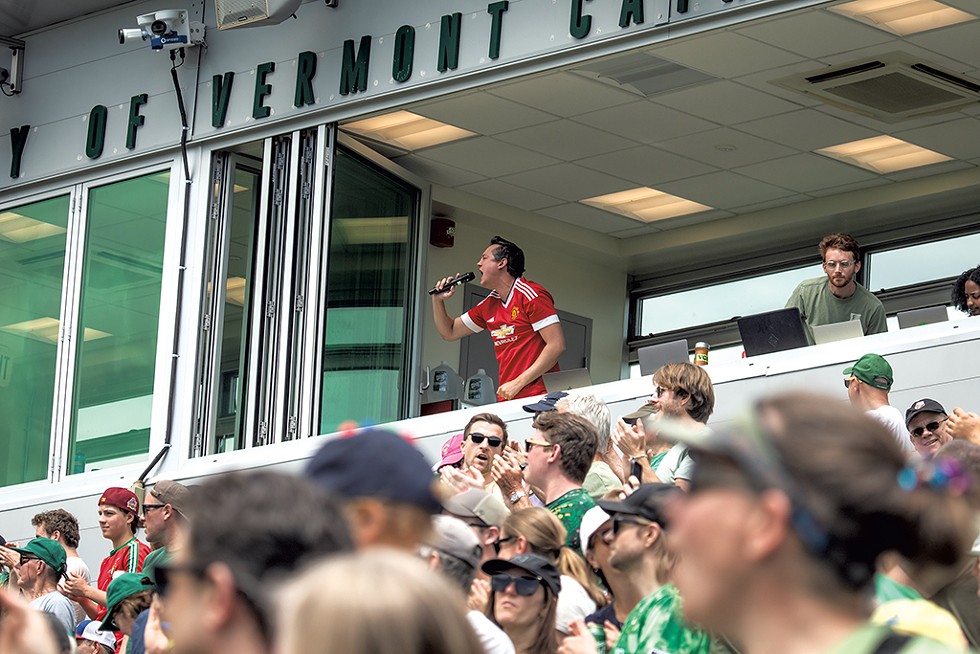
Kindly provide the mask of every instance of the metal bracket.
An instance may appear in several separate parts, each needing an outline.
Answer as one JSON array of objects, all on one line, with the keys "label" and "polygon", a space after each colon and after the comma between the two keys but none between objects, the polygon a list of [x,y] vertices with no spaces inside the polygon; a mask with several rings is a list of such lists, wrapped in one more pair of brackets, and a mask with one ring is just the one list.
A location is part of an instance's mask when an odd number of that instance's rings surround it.
[{"label": "metal bracket", "polygon": [[0,71],[0,80],[9,90],[11,94],[17,94],[22,92],[24,77],[24,58],[26,43],[22,40],[0,36],[0,44],[9,46],[11,53],[11,62],[10,69],[6,71],[8,78],[3,80],[3,75]]}]

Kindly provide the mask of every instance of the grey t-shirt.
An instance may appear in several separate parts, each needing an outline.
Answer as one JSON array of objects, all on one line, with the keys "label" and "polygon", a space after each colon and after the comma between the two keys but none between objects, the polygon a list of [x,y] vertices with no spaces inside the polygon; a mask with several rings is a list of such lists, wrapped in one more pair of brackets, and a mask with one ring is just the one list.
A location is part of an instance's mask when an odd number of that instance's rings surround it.
[{"label": "grey t-shirt", "polygon": [[75,621],[75,610],[70,600],[57,591],[53,591],[32,601],[29,605],[34,609],[54,615],[64,626],[68,634],[74,637]]},{"label": "grey t-shirt", "polygon": [[655,473],[662,483],[673,484],[678,478],[687,481],[691,479],[694,463],[686,446],[679,443],[675,443],[662,459],[660,463],[656,468]]}]

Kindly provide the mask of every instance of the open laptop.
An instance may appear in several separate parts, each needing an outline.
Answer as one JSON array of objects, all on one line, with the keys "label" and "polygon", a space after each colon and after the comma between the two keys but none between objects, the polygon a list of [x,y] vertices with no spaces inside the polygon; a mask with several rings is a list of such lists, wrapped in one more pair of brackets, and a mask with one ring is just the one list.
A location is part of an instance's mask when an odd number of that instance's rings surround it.
[{"label": "open laptop", "polygon": [[904,329],[927,324],[948,321],[948,313],[945,306],[941,305],[901,312],[897,313],[899,328]]},{"label": "open laptop", "polygon": [[637,352],[640,372],[641,376],[651,375],[663,366],[669,363],[681,363],[690,361],[688,343],[687,339],[682,339],[673,341],[639,348]]},{"label": "open laptop", "polygon": [[755,356],[807,346],[808,342],[801,315],[798,309],[794,307],[737,318],[737,322],[746,357]]},{"label": "open laptop", "polygon": [[812,325],[811,328],[815,344],[823,344],[855,338],[859,338],[864,336],[863,328],[860,319],[842,322],[819,325]]},{"label": "open laptop", "polygon": [[548,392],[564,391],[591,386],[592,382],[589,372],[587,368],[579,368],[551,373],[546,373],[541,377]]}]

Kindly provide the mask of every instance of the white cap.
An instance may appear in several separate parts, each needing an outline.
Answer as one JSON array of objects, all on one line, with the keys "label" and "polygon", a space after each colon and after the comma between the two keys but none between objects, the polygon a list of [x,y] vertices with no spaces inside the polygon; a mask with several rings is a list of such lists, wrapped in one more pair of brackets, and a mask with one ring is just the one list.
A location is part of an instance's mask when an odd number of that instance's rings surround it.
[{"label": "white cap", "polygon": [[611,516],[598,506],[594,506],[584,514],[580,525],[580,536],[582,552],[584,556],[587,551],[589,542],[594,533],[606,522],[611,519]]},{"label": "white cap", "polygon": [[89,640],[104,645],[114,651],[116,647],[116,640],[114,632],[106,631],[100,631],[101,622],[92,620],[84,620],[77,625],[75,633],[77,639]]}]

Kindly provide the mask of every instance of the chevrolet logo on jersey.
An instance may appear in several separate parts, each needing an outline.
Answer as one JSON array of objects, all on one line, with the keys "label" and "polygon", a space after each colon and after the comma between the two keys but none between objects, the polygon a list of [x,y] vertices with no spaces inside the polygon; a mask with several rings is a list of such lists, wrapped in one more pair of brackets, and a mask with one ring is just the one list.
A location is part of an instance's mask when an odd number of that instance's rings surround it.
[{"label": "chevrolet logo on jersey", "polygon": [[491,330],[491,335],[495,340],[505,338],[513,334],[514,332],[514,326],[508,325],[504,325],[496,330]]}]

